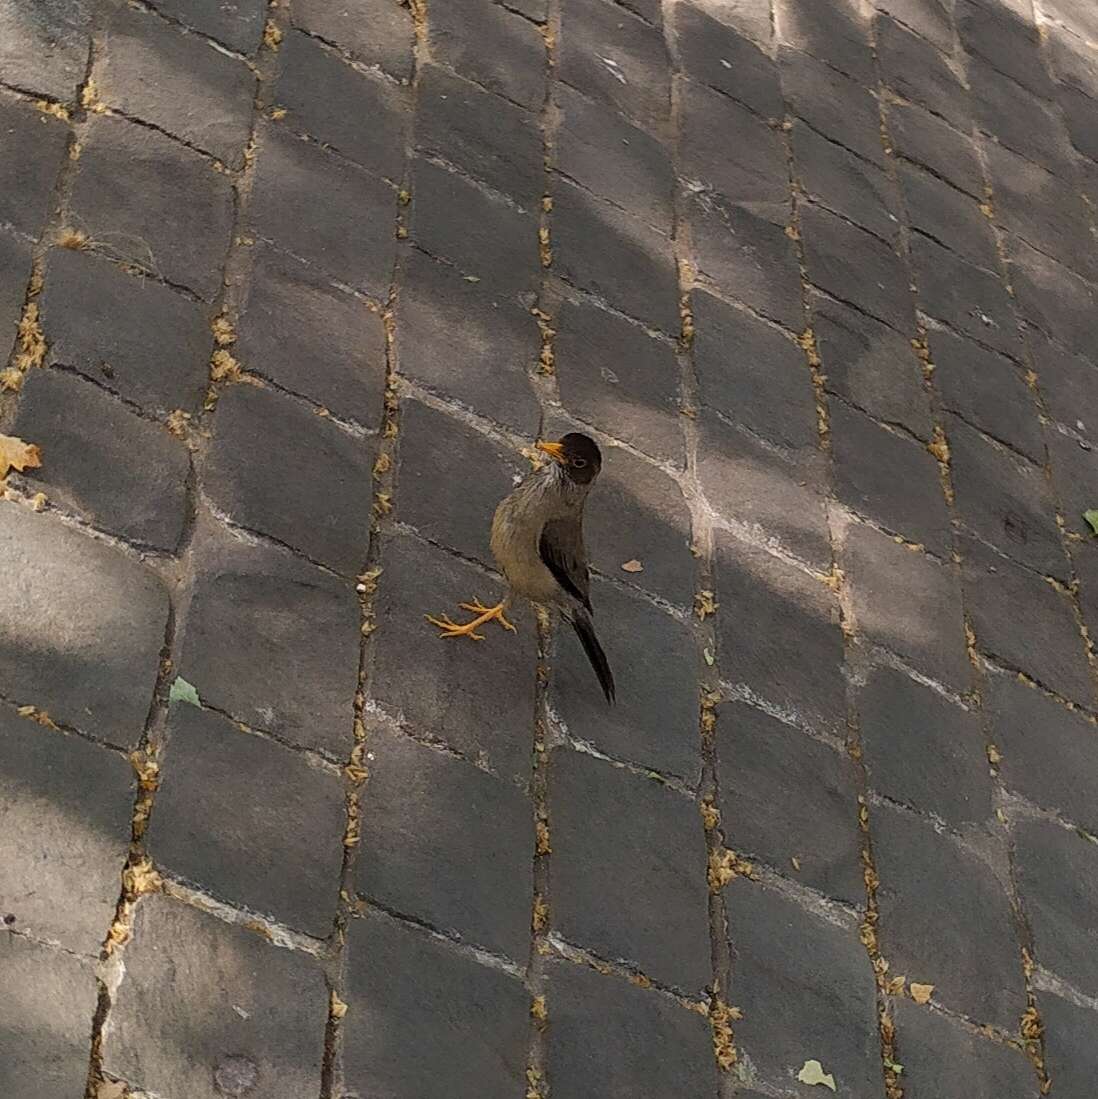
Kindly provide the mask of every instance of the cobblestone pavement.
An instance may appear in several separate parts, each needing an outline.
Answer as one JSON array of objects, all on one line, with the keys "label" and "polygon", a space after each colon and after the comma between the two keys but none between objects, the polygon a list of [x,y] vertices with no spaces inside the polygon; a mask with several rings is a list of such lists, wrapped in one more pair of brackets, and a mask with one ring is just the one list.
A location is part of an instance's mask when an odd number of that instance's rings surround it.
[{"label": "cobblestone pavement", "polygon": [[[0,508],[0,1085],[3,1099],[311,1099],[777,1099],[971,1099],[1092,1099],[1098,1088],[1098,681],[1088,629],[1098,630],[1098,549],[1081,513],[1098,505],[1098,252],[1098,10],[1091,0],[711,0],[94,0],[0,0],[0,323],[4,341],[0,432],[39,447],[41,463],[9,471]],[[589,518],[596,610],[620,689],[610,711],[575,642],[522,613],[517,637],[491,627],[483,644],[437,640],[422,617],[500,590],[486,545],[489,519],[536,437],[578,425],[598,437],[606,459]]]}]

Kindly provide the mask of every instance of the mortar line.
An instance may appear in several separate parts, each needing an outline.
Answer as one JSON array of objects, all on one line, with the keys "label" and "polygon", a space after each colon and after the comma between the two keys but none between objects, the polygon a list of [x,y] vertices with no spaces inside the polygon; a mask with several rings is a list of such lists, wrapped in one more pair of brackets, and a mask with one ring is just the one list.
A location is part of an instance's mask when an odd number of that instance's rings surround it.
[{"label": "mortar line", "polygon": [[[792,139],[793,114],[786,100],[786,118],[782,131],[787,153],[792,210],[791,233],[800,268],[806,329],[802,341],[815,392],[818,413],[819,443],[825,470],[824,492],[828,537],[832,559],[832,586],[839,610],[844,660],[846,703],[847,752],[852,764],[857,807],[857,824],[865,901],[858,937],[866,951],[874,981],[875,1009],[883,1086],[887,1099],[902,1099],[903,1091],[896,1059],[895,1024],[891,1002],[887,994],[888,961],[880,954],[878,936],[880,910],[878,896],[879,883],[868,802],[869,780],[863,757],[857,682],[857,674],[868,652],[858,642],[853,607],[853,597],[845,577],[845,542],[843,538],[842,515],[850,510],[840,505],[835,492],[835,475],[830,420],[830,400],[841,400],[827,391],[813,327],[812,283],[808,269],[800,222],[800,206],[806,199],[801,190]],[[876,73],[877,62],[871,15],[870,33],[867,44]],[[869,89],[879,106],[881,93],[879,79],[876,90]],[[888,172],[895,188],[894,169]],[[927,445],[916,438],[916,445]],[[781,91],[785,100],[784,80]]]},{"label": "mortar line", "polygon": [[[1040,381],[1028,336],[1029,325],[1021,309],[1012,283],[1011,268],[1004,241],[1004,231],[995,218],[995,189],[984,144],[990,138],[974,123],[973,140],[985,187],[985,200],[991,211],[989,220],[995,239],[1000,276],[1011,300],[1011,307],[1024,351],[1023,360],[1029,371],[1028,379],[1045,445],[1045,459],[1043,466],[1049,497],[1053,503],[1062,549],[1068,565],[1069,582],[1066,589],[1091,674],[1091,704],[1095,701],[1095,685],[1098,681],[1098,663],[1078,596],[1078,582],[1071,542],[1067,537],[1061,498],[1052,475],[1052,457],[1043,426],[1052,420],[1040,389]],[[1007,838],[1007,860],[1011,890],[1011,901],[1021,947],[1027,1002],[1027,1008],[1020,1021],[1020,1034],[1039,1081],[1041,1093],[1046,1094],[1054,1084],[1047,1071],[1045,1033],[1033,980],[1035,968],[1033,935],[1028,913],[1018,886],[1019,873],[1013,843],[1013,822],[1009,817],[1001,823]],[[989,718],[982,714],[988,748],[997,751]],[[997,768],[992,767],[1000,802],[1006,792]],[[1050,81],[1046,56],[1038,41],[1038,55]],[[960,50],[959,57],[967,75],[969,57],[967,51]],[[980,678],[984,671],[975,655],[973,646],[975,674]],[[1048,105],[1058,116],[1063,114],[1055,101]],[[1072,159],[1072,167],[1078,171],[1077,160]]]},{"label": "mortar line", "polygon": [[367,716],[369,709],[370,682],[376,657],[375,624],[376,597],[383,572],[382,555],[384,540],[393,531],[392,502],[396,487],[396,456],[401,415],[398,384],[397,323],[396,311],[403,279],[408,247],[405,209],[413,199],[410,191],[414,146],[414,118],[418,106],[421,71],[427,57],[426,0],[409,0],[408,7],[414,33],[413,70],[406,107],[411,124],[405,133],[403,178],[395,189],[394,234],[396,240],[391,277],[381,316],[384,325],[386,375],[383,399],[383,418],[373,470],[373,500],[370,529],[362,571],[356,578],[361,607],[359,658],[353,712],[353,744],[344,772],[347,782],[347,820],[338,904],[333,937],[334,961],[329,977],[330,1003],[321,1094],[322,1099],[331,1099],[343,1093],[343,1020],[348,1009],[345,945],[351,920],[360,915],[355,886],[363,814],[366,810],[369,778]]},{"label": "mortar line", "polygon": [[[952,552],[958,574],[962,613],[972,674],[972,709],[977,715],[983,733],[985,754],[988,758],[995,801],[1002,803],[1003,788],[997,771],[991,763],[995,756],[988,715],[984,702],[984,672],[978,655],[958,545],[958,535],[963,525],[954,498],[949,447],[944,427],[943,401],[937,386],[929,350],[927,328],[921,319],[919,281],[911,263],[909,240],[911,229],[905,193],[899,184],[891,151],[894,146],[889,129],[889,105],[886,97],[881,96],[881,136],[899,202],[902,253],[907,265],[914,298],[917,336],[913,344],[923,363],[924,376],[937,446],[932,452],[938,461],[943,494],[951,520],[950,529]],[[1013,865],[1011,834],[1008,824],[995,813],[987,824],[993,840],[997,836],[999,849],[1006,859],[1009,878],[1006,890],[1019,949],[1019,963],[1024,978],[1028,1008],[1020,1021],[1020,1040],[1031,1060],[1043,1093],[1048,1080],[1044,1072],[1043,1039],[1027,1021],[1036,1010],[1031,981],[1031,937],[1019,899]],[[964,62],[956,25],[951,24],[955,58]],[[988,177],[973,123],[973,135],[986,188]],[[879,59],[874,48],[878,79],[882,79]],[[998,242],[998,235],[993,220],[989,220]],[[1012,299],[1014,293],[1005,282]]]},{"label": "mortar line", "polygon": [[716,743],[717,709],[720,692],[716,629],[712,619],[720,610],[715,598],[715,537],[710,508],[699,504],[705,499],[698,473],[698,451],[701,443],[697,420],[702,401],[694,357],[696,332],[692,297],[698,285],[688,210],[688,189],[684,186],[681,141],[685,76],[673,16],[673,0],[662,0],[665,46],[670,64],[670,142],[675,185],[671,242],[678,278],[680,325],[676,350],[679,378],[680,421],[686,462],[679,479],[691,513],[691,553],[695,559],[693,635],[696,642],[700,776],[694,800],[700,812],[699,826],[706,853],[707,918],[712,982],[707,990],[706,1015],[710,1026],[714,1061],[714,1097],[727,1099],[736,1093],[737,1078],[734,1072],[740,1056],[735,1044],[735,1023],[740,1017],[739,1009],[730,1002],[733,967],[729,933],[729,917],[723,887],[731,853],[724,845],[719,806],[719,776]]},{"label": "mortar line", "polygon": [[[160,781],[159,752],[168,720],[168,688],[179,656],[180,632],[178,627],[185,618],[193,589],[193,548],[201,491],[201,470],[219,383],[211,380],[206,402],[184,435],[192,459],[186,487],[186,519],[177,551],[179,573],[175,583],[169,585],[169,617],[160,669],[147,723],[137,750],[130,755],[140,783],[133,810],[130,851],[122,872],[122,883],[114,920],[107,933],[102,954],[99,1003],[92,1033],[87,1099],[93,1099],[98,1082],[103,1079],[102,1046],[104,1031],[121,974],[121,956],[131,936],[136,905],[142,894],[159,891],[164,887],[145,850],[144,838]],[[265,44],[257,60],[258,75],[244,157],[244,170],[232,180],[234,204],[233,226],[227,242],[221,290],[216,301],[211,303],[211,361],[236,339],[234,325],[239,284],[247,276],[250,259],[239,238],[247,210],[254,165],[252,153],[266,85],[277,63],[276,51]],[[94,85],[97,39],[93,36],[93,48],[79,102],[84,103]]]},{"label": "mortar line", "polygon": [[[525,1099],[549,1099],[552,1083],[548,1075],[549,1053],[547,1032],[552,1012],[548,978],[549,938],[552,926],[550,867],[552,853],[549,793],[553,755],[547,742],[551,726],[549,691],[554,651],[552,618],[545,608],[536,607],[537,653],[532,738],[531,805],[534,840],[532,858],[531,936],[525,981],[530,1000],[525,1063]],[[558,62],[557,53],[561,24],[561,0],[548,0],[545,24],[539,28],[545,47],[545,92],[538,119],[542,137],[542,171],[543,193],[538,214],[538,248],[541,267],[536,305],[529,310],[540,334],[540,352],[529,378],[539,409],[538,436],[544,434],[550,409],[561,407],[555,376],[555,318],[560,302],[553,290],[552,216],[554,172],[559,117],[554,98]]]},{"label": "mortar line", "polygon": [[[31,270],[17,335],[3,378],[3,388],[13,395],[0,406],[0,427],[13,413],[25,372],[43,367],[47,346],[40,322],[38,299],[44,284],[45,257],[63,219],[73,188],[81,138],[87,122],[83,101],[91,83],[99,46],[99,14],[97,10],[90,17],[88,49],[83,76],[75,91],[72,108],[66,110],[69,133],[66,154],[54,182],[48,214],[40,235],[32,247]],[[109,995],[101,966],[96,966],[96,1005],[91,1022],[88,1068],[85,1083],[86,1099],[93,1099],[100,1073],[99,1068],[102,1026],[109,1003]],[[157,711],[165,677],[164,661],[172,642],[174,631],[174,615],[170,606],[159,656],[158,671],[142,736],[143,743]],[[138,828],[135,806],[126,868],[132,863]],[[146,791],[139,787],[136,804],[140,805]],[[4,486],[0,483],[0,496],[5,494]]]}]

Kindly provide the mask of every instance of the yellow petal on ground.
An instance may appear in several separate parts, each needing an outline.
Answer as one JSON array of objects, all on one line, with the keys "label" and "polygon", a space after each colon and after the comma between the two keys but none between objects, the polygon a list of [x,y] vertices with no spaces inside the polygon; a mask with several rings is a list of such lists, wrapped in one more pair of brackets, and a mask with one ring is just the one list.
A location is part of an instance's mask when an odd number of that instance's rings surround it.
[{"label": "yellow petal on ground", "polygon": [[908,986],[913,1000],[917,1003],[921,1004],[925,1004],[929,1001],[934,990],[935,986],[930,984],[921,984],[913,982]]}]

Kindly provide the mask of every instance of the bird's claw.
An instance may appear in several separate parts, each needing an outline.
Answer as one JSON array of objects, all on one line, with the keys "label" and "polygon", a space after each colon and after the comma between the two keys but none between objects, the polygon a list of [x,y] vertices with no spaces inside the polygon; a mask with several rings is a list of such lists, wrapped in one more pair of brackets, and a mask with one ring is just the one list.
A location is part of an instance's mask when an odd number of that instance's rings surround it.
[{"label": "bird's claw", "polygon": [[479,615],[489,616],[496,619],[502,627],[512,632],[517,632],[516,627],[505,618],[501,604],[494,607],[486,607],[478,599],[468,603],[459,603],[460,607],[473,613]]},{"label": "bird's claw", "polygon": [[440,638],[467,636],[475,640],[484,640],[483,635],[476,633],[474,628],[480,624],[478,620],[464,625],[453,622],[445,613],[440,619],[429,615],[425,615],[426,621],[442,630]]},{"label": "bird's claw", "polygon": [[478,599],[472,602],[459,604],[461,608],[472,612],[478,616],[470,622],[463,624],[456,623],[444,614],[440,617],[425,615],[426,620],[443,631],[439,637],[444,638],[466,636],[476,640],[484,640],[484,636],[474,631],[486,622],[496,618],[505,629],[516,632],[515,628],[503,615],[504,606],[502,602],[493,607],[485,607]]}]

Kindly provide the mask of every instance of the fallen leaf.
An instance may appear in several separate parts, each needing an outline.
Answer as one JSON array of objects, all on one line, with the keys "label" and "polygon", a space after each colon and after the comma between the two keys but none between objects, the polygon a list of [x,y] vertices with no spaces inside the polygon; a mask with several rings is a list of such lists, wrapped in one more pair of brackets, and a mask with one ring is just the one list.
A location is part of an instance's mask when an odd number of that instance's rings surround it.
[{"label": "fallen leaf", "polygon": [[117,1081],[101,1080],[97,1086],[96,1095],[96,1099],[126,1099],[127,1089],[124,1083]]},{"label": "fallen leaf", "polygon": [[824,1072],[820,1061],[814,1060],[807,1060],[797,1076],[799,1081],[808,1085],[822,1085],[834,1092],[837,1090],[834,1078],[832,1074]]},{"label": "fallen leaf", "polygon": [[917,1003],[922,1004],[928,1003],[934,990],[935,986],[930,984],[922,984],[912,982],[909,986],[912,999]]},{"label": "fallen leaf", "polygon": [[346,1014],[348,1009],[348,1005],[340,999],[340,998],[333,989],[330,994],[330,1013],[333,1018],[338,1019],[342,1019]]},{"label": "fallen leaf", "polygon": [[903,994],[906,982],[906,976],[900,975],[891,979],[887,985],[886,990],[890,995],[897,996]]},{"label": "fallen leaf", "polygon": [[886,1058],[883,1062],[886,1068],[898,1075],[902,1074],[903,1070],[903,1065],[901,1064]]},{"label": "fallen leaf", "polygon": [[202,706],[196,688],[181,676],[177,676],[171,685],[169,693],[169,703],[184,702],[197,707]]},{"label": "fallen leaf", "polygon": [[701,590],[695,594],[694,609],[699,620],[704,620],[707,616],[715,613],[720,604],[715,601],[713,592],[708,590]]},{"label": "fallen leaf", "polygon": [[41,455],[39,449],[36,445],[26,443],[21,439],[12,436],[0,435],[0,481],[5,477],[11,468],[14,468],[21,473],[28,468],[38,468],[41,464]]},{"label": "fallen leaf", "polygon": [[703,651],[703,655],[707,665],[711,667],[715,664],[715,656],[711,649],[705,648]]},{"label": "fallen leaf", "polygon": [[622,570],[631,573],[638,573],[643,571],[643,565],[638,559],[631,559],[621,565]]},{"label": "fallen leaf", "polygon": [[1083,512],[1083,518],[1090,526],[1095,534],[1098,534],[1098,509],[1091,509]]}]

